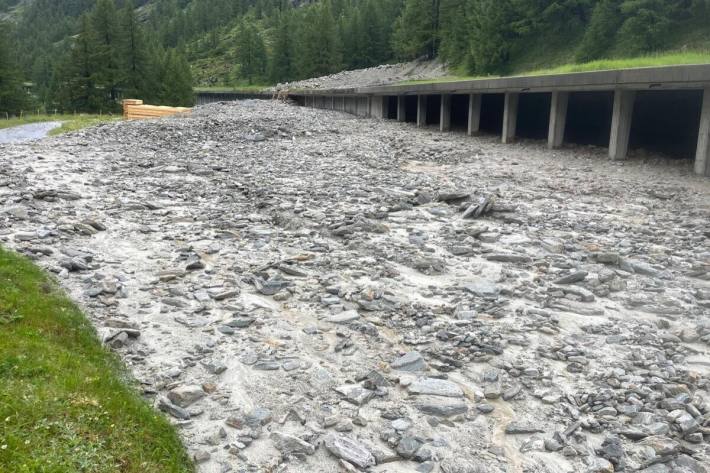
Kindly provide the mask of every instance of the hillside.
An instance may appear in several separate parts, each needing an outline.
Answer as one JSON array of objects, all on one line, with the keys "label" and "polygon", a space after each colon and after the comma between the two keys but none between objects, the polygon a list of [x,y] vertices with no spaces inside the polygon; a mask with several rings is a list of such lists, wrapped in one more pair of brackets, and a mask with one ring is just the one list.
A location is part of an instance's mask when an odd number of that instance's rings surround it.
[{"label": "hillside", "polygon": [[[710,61],[710,3],[706,0],[339,0],[310,1],[282,0],[141,0],[132,2],[138,30],[146,45],[145,52],[163,73],[168,73],[163,64],[171,51],[176,65],[183,58],[189,63],[194,86],[239,86],[296,81],[351,70],[424,58],[437,58],[457,76],[512,74],[611,58],[629,58],[668,52],[700,52],[703,61]],[[81,37],[81,15],[96,11],[97,0],[0,0],[0,14],[13,25],[9,41],[24,80],[33,82],[41,104],[56,107],[62,65],[76,41]],[[111,33],[119,51],[128,34],[122,26]],[[126,90],[123,76],[110,80],[110,89]],[[123,9],[129,0],[98,0],[98,4],[114,3],[116,9]],[[698,61],[698,54],[689,54],[687,61]],[[99,49],[96,56],[116,55]],[[161,99],[161,93],[143,93]]]}]

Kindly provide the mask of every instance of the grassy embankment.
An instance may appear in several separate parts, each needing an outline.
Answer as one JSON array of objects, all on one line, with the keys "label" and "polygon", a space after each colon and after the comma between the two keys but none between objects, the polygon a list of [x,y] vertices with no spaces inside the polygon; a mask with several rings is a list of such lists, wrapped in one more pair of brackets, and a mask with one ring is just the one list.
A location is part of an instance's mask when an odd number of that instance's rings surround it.
[{"label": "grassy embankment", "polygon": [[272,85],[258,84],[241,84],[243,85],[225,86],[199,86],[194,88],[195,93],[203,92],[220,93],[256,93],[261,92],[270,87]]},{"label": "grassy embankment", "polygon": [[91,115],[87,114],[71,115],[54,115],[41,114],[37,115],[26,115],[21,118],[12,118],[8,120],[0,118],[0,129],[23,125],[33,123],[55,121],[63,122],[61,126],[53,130],[49,134],[53,136],[73,131],[103,123],[118,121],[123,118],[119,115]]},{"label": "grassy embankment", "polygon": [[0,471],[18,473],[60,473],[71,472],[94,473],[187,473],[194,470],[174,430],[168,421],[150,407],[127,381],[126,371],[116,356],[102,348],[91,325],[80,311],[57,289],[56,284],[28,260],[0,248]]},{"label": "grassy embankment", "polygon": [[[555,74],[625,69],[632,68],[667,66],[674,65],[701,64],[710,64],[710,51],[706,52],[688,52],[668,53],[629,58],[605,59],[579,64],[565,64],[545,69],[525,70],[513,73],[512,76],[547,75]],[[425,80],[406,81],[398,83],[401,85],[438,83],[500,77],[502,76],[480,76],[452,75],[435,79]]]}]

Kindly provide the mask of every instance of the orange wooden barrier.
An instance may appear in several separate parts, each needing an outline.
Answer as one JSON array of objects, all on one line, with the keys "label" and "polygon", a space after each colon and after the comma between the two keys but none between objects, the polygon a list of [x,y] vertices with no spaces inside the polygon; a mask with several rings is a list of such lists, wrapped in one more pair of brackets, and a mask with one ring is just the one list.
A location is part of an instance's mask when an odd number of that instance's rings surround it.
[{"label": "orange wooden barrier", "polygon": [[181,114],[187,114],[191,112],[192,108],[180,107],[175,107],[148,105],[144,105],[142,100],[136,99],[123,99],[123,114],[124,118],[130,120],[156,118]]}]

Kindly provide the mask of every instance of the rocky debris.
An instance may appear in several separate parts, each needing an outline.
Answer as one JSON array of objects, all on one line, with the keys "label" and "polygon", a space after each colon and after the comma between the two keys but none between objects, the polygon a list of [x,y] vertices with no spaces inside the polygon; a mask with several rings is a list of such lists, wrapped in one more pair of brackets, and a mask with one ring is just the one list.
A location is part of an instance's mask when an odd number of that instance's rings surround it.
[{"label": "rocky debris", "polygon": [[449,75],[446,67],[438,61],[424,60],[423,59],[405,63],[381,65],[375,67],[341,72],[330,75],[277,85],[272,90],[352,88],[391,84],[403,81],[414,80],[432,79]]},{"label": "rocky debris", "polygon": [[709,430],[710,265],[708,187],[675,163],[609,162],[603,150],[571,147],[551,154],[540,142],[501,147],[494,138],[440,133],[400,123],[358,119],[341,113],[250,101],[197,108],[188,118],[112,124],[28,145],[4,145],[0,154],[0,244],[19,251],[52,273],[86,310],[102,340],[122,357],[147,397],[175,423],[199,471],[311,471],[315,473],[377,469],[463,473],[627,471],[702,473],[707,470]]}]

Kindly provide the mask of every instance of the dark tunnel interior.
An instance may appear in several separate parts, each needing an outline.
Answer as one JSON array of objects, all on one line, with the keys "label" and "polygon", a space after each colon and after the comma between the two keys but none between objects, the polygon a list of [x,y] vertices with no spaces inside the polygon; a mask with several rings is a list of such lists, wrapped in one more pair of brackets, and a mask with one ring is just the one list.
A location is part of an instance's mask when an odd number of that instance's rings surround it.
[{"label": "dark tunnel interior", "polygon": [[533,139],[538,140],[547,138],[549,122],[551,98],[551,93],[525,93],[520,95],[518,108],[517,127],[517,136],[521,138]]},{"label": "dark tunnel interior", "polygon": [[383,100],[386,102],[383,104],[386,108],[386,112],[385,119],[391,119],[395,120],[397,118],[398,96],[385,96]]},{"label": "dark tunnel interior", "polygon": [[467,131],[468,121],[468,111],[469,95],[465,94],[454,94],[451,98],[451,129],[458,131]]},{"label": "dark tunnel interior", "polygon": [[694,158],[697,144],[702,102],[702,90],[688,90],[654,91],[650,90],[637,92],[633,113],[629,145],[630,149],[642,149],[663,154],[673,158],[688,159]]},{"label": "dark tunnel interior", "polygon": [[430,125],[439,125],[440,119],[441,95],[429,95],[425,96],[426,104],[426,119],[425,124]]},{"label": "dark tunnel interior", "polygon": [[501,134],[502,130],[504,104],[505,94],[483,94],[482,97],[481,115],[480,130],[482,133]]},{"label": "dark tunnel interior", "polygon": [[593,145],[606,147],[609,143],[612,112],[613,108],[614,93],[610,91],[602,92],[575,92],[570,94],[569,99],[564,141],[567,143],[587,145]]},{"label": "dark tunnel interior", "polygon": [[416,122],[417,116],[417,95],[409,95],[404,97],[405,101],[405,122]]}]

